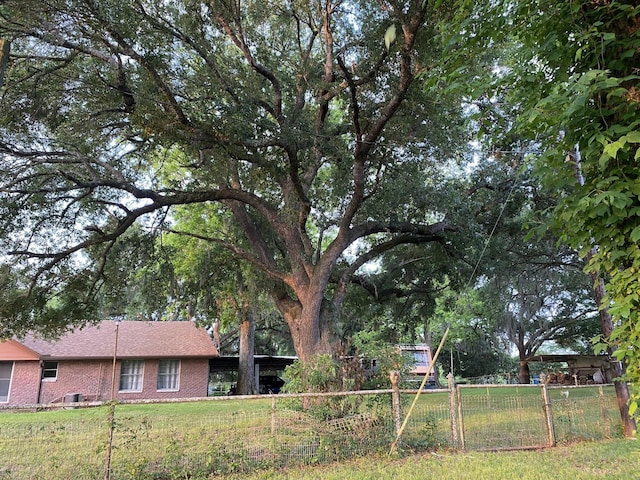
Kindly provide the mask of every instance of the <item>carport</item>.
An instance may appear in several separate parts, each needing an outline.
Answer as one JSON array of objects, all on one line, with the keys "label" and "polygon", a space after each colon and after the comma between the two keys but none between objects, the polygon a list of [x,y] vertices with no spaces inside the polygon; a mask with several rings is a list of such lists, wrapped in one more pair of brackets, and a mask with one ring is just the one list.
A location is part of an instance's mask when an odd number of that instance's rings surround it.
[{"label": "carport", "polygon": [[[209,395],[223,395],[228,394],[232,385],[236,383],[239,366],[239,356],[222,356],[217,358],[211,358],[209,361],[210,370],[209,379]],[[290,365],[298,358],[295,356],[281,356],[255,355],[254,357],[256,384],[259,384],[259,378],[263,375],[280,375],[288,365]]]}]

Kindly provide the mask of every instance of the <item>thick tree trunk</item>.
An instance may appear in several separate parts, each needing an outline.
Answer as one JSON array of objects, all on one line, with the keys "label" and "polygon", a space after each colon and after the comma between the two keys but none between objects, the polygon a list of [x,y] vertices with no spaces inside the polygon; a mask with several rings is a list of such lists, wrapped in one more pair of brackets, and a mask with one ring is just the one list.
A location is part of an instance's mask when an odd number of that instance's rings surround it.
[{"label": "thick tree trunk", "polygon": [[326,284],[328,280],[316,281],[314,285],[310,285],[296,289],[297,295],[295,300],[285,293],[274,294],[274,299],[278,308],[289,327],[295,352],[299,359],[303,362],[307,362],[315,356],[322,354],[333,355],[336,351],[337,344],[339,340],[335,335],[332,328],[337,312],[325,300]]},{"label": "thick tree trunk", "polygon": [[335,351],[335,346],[338,340],[333,334],[330,327],[330,323],[327,317],[327,313],[322,309],[317,314],[310,309],[303,308],[299,317],[289,323],[293,340],[294,348],[299,359],[305,362],[317,355],[326,354],[333,355]]},{"label": "thick tree trunk", "polygon": [[239,350],[239,367],[236,393],[242,395],[251,395],[257,393],[257,388],[255,374],[254,351],[255,325],[255,321],[253,315],[249,312],[245,320],[242,321],[240,325]]},{"label": "thick tree trunk", "polygon": [[3,85],[6,68],[8,63],[9,55],[10,45],[8,41],[4,39],[0,39],[0,90]]},{"label": "thick tree trunk", "polygon": [[527,361],[522,358],[520,358],[518,376],[520,385],[521,384],[529,384],[530,382],[530,371],[529,366]]},{"label": "thick tree trunk", "polygon": [[[614,360],[613,355],[615,349],[609,346],[608,351],[610,359],[610,367],[614,382],[618,405],[623,426],[623,433],[626,438],[633,438],[636,427],[635,421],[629,414],[629,403],[630,397],[628,388],[626,382],[618,380],[624,372],[622,363]],[[599,308],[599,313],[602,332],[605,339],[609,338],[613,330],[613,320],[606,307],[603,307],[603,301],[606,291],[604,282],[597,273],[591,273],[591,277],[594,283],[593,290],[596,303]]]},{"label": "thick tree trunk", "polygon": [[525,340],[525,334],[523,328],[517,328],[517,338],[516,345],[518,350],[519,360],[518,382],[521,384],[529,384],[531,379],[530,376],[530,369],[527,361],[526,360],[529,355],[529,350],[526,345]]},{"label": "thick tree trunk", "polygon": [[[615,381],[615,379],[620,377],[624,371],[621,362],[614,361],[612,356],[615,350],[610,346],[607,351],[611,359],[610,363],[612,376],[614,377],[614,382],[617,399],[623,425],[623,431],[626,438],[632,438],[634,434],[636,427],[634,419],[629,414],[629,403],[630,397],[628,388],[625,382]],[[593,291],[596,304],[599,309],[599,313],[602,333],[605,339],[609,339],[614,328],[612,318],[606,306],[603,301],[606,295],[606,290],[604,281],[601,277],[598,272],[591,272],[590,276],[593,283]],[[575,149],[569,156],[575,161],[575,167],[576,179],[582,187],[585,183],[582,173],[580,152],[577,145]],[[588,264],[595,253],[595,247],[587,255],[586,260]]]}]

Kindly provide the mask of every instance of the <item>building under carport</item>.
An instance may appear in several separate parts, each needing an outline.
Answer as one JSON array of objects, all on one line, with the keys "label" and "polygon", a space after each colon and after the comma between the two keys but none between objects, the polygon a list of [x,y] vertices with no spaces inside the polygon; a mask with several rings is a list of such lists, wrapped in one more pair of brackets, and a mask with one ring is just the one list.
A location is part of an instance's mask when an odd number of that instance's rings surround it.
[{"label": "building under carport", "polygon": [[[222,356],[215,358],[211,358],[209,362],[210,367],[209,388],[209,396],[232,394],[237,380],[239,365],[239,356]],[[294,356],[280,356],[254,355],[256,384],[260,386],[260,379],[263,378],[277,376],[279,377],[286,367],[294,362],[298,358]]]},{"label": "building under carport", "polygon": [[605,355],[554,354],[549,355],[538,355],[527,358],[527,361],[530,365],[536,362],[546,364],[542,370],[544,377],[539,381],[552,385],[581,385],[611,383],[613,379],[613,375],[611,369],[611,362],[616,361]]}]

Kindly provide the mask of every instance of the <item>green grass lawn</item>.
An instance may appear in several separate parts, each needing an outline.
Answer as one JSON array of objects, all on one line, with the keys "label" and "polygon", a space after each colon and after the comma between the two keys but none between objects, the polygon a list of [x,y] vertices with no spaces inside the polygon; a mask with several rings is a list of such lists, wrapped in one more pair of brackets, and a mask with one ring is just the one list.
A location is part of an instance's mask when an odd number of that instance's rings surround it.
[{"label": "green grass lawn", "polygon": [[534,451],[486,452],[475,452],[461,453],[442,451],[399,458],[391,458],[383,456],[360,459],[337,464],[257,472],[252,475],[234,475],[225,477],[230,480],[319,480],[380,480],[391,479],[414,480],[592,480],[600,479],[613,480],[635,480],[640,478],[640,446],[636,440],[611,440],[602,442],[582,443]]},{"label": "green grass lawn", "polygon": [[[174,462],[180,464],[183,452],[199,459],[217,445],[231,444],[232,433],[246,431],[258,441],[257,431],[268,429],[271,412],[271,399],[265,398],[253,400],[235,400],[155,404],[120,404],[116,406],[114,441],[112,456],[112,467],[126,473],[112,478],[140,479],[151,463]],[[108,434],[108,406],[90,408],[14,413],[0,413],[0,480],[94,479],[104,467]]]},{"label": "green grass lawn", "polygon": [[[233,397],[217,397],[206,401],[163,403],[135,404],[117,404],[117,414],[138,416],[149,415],[175,416],[190,415],[223,415],[231,413],[248,412],[261,412],[270,411],[271,407],[270,397],[256,399],[240,400]],[[93,407],[95,408],[66,409],[29,412],[0,412],[0,425],[17,424],[29,424],[34,422],[83,421],[101,420],[106,414],[106,407]]]}]

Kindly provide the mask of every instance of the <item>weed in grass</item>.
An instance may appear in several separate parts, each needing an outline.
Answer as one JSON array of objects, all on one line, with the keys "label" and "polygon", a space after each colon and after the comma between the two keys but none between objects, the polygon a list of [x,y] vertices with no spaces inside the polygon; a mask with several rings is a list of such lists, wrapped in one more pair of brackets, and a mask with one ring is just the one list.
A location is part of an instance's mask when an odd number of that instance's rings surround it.
[{"label": "weed in grass", "polygon": [[428,415],[424,418],[424,422],[417,432],[417,436],[412,439],[410,446],[419,450],[428,450],[437,448],[442,446],[442,442],[439,436],[437,421],[433,415]]}]

